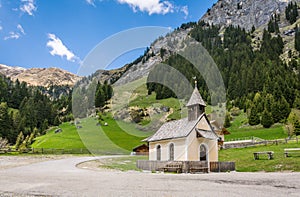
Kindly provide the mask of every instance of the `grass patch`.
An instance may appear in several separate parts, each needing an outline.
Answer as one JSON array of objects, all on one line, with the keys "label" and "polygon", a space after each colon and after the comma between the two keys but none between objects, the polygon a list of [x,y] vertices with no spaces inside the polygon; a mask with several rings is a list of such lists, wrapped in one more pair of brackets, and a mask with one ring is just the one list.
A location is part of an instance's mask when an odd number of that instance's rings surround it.
[{"label": "grass patch", "polygon": [[119,120],[115,120],[116,122],[119,126],[121,128],[129,134],[132,135],[139,137],[143,137],[145,138],[153,134],[154,134],[155,131],[146,131],[148,132],[140,131],[140,130],[136,128],[136,124],[134,123],[130,123]]},{"label": "grass patch", "polygon": [[[46,135],[41,136],[37,137],[32,145],[33,148],[42,148],[63,149],[85,149],[85,146],[80,138],[76,129],[75,125],[68,123],[64,123],[57,127],[53,128],[48,131]],[[54,133],[57,128],[61,128],[62,132],[58,133]]]},{"label": "grass patch", "polygon": [[[89,149],[92,153],[101,155],[124,154],[129,154],[133,148],[143,143],[141,140],[147,137],[153,133],[145,134],[145,132],[136,130],[132,131],[132,129],[130,134],[121,129],[116,121],[110,115],[105,117],[104,116],[104,121],[108,123],[108,126],[102,126],[104,127],[97,126],[98,120],[94,118],[88,118],[80,120],[80,124],[79,124],[82,128],[78,129],[73,125],[69,123],[64,123],[59,126],[63,131],[59,133],[55,133],[56,128],[49,130],[46,135],[35,138],[35,141],[32,145],[33,148],[56,149]],[[129,124],[128,128],[132,127]]]},{"label": "grass patch", "polygon": [[146,138],[145,137],[141,137],[129,134],[122,129],[112,117],[111,114],[108,114],[108,115],[104,117],[104,121],[108,123],[108,126],[102,126],[102,128],[107,137],[115,144],[120,147],[128,151],[132,151],[133,148],[139,145],[143,144],[142,140]]},{"label": "grass patch", "polygon": [[142,171],[136,167],[136,164],[137,160],[148,160],[148,156],[129,156],[127,157],[121,157],[115,158],[101,159],[100,161],[102,165],[98,166],[102,168],[114,169],[122,171],[128,171],[132,170],[137,171]]},{"label": "grass patch", "polygon": [[225,136],[225,140],[229,140],[242,138],[255,136],[256,137],[267,140],[280,139],[286,138],[287,136],[287,134],[282,125],[277,125],[267,129],[265,128],[250,128],[252,127],[243,128],[236,130],[231,130],[229,127],[228,131],[229,130],[231,134]]},{"label": "grass patch", "polygon": [[[270,145],[244,148],[234,149],[221,150],[219,153],[219,161],[231,161],[236,162],[236,170],[239,172],[253,172],[264,171],[268,172],[285,171],[295,171],[300,172],[300,154],[291,156],[292,157],[285,158],[284,153],[284,148],[300,148],[300,143],[290,142],[288,144]],[[253,152],[261,152],[263,151],[274,151],[274,160],[268,160],[266,155],[260,155],[260,160],[254,160]]]},{"label": "grass patch", "polygon": [[232,134],[224,136],[226,141],[230,140],[254,136],[259,138],[268,140],[277,139],[282,139],[287,137],[288,136],[286,130],[285,132],[284,126],[280,124],[276,124],[274,125],[270,128],[264,128],[260,125],[256,126],[246,126],[247,122],[247,116],[245,113],[241,113],[239,116],[235,116],[233,122],[232,120],[231,125],[228,129],[228,131]]}]

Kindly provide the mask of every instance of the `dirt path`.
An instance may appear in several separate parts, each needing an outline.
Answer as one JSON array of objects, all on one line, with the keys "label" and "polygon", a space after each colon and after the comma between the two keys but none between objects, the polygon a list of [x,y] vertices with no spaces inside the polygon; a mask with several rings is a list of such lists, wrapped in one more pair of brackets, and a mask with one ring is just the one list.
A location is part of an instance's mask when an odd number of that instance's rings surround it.
[{"label": "dirt path", "polygon": [[[45,161],[23,165],[23,166],[7,168],[0,168],[0,196],[211,196],[298,196],[300,192],[300,173],[241,173],[199,174],[194,175],[184,174],[167,174],[155,173],[125,172],[101,170],[97,171],[77,168],[76,165],[82,162],[97,159],[94,157],[71,157],[65,159]],[[108,157],[99,157],[103,159]]]}]

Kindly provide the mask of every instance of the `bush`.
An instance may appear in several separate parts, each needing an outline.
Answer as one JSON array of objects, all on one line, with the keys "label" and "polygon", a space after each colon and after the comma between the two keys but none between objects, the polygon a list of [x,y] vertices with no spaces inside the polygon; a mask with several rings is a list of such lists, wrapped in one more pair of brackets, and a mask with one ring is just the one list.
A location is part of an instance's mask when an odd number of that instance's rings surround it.
[{"label": "bush", "polygon": [[239,116],[241,112],[241,110],[237,107],[233,107],[230,111],[231,115],[234,116]]},{"label": "bush", "polygon": [[231,126],[230,120],[231,118],[229,113],[227,113],[225,117],[224,127],[227,128]]},{"label": "bush", "polygon": [[272,114],[266,110],[264,110],[262,114],[261,124],[262,124],[264,128],[270,128],[274,123],[272,116]]},{"label": "bush", "polygon": [[6,139],[4,139],[0,137],[0,148],[4,148],[8,146],[8,140]]}]

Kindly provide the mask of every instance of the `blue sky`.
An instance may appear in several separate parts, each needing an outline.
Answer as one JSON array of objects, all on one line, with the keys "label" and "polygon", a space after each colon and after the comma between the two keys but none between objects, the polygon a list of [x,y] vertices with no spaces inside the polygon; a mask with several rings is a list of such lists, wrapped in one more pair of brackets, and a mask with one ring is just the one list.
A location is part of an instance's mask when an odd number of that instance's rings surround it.
[{"label": "blue sky", "polygon": [[[184,23],[192,21],[198,21],[210,6],[218,0],[120,0],[0,0],[0,64],[5,64],[11,66],[19,66],[27,68],[36,67],[58,67],[77,74],[81,62],[90,51],[99,43],[105,39],[119,32],[132,28],[147,26],[156,26],[169,27],[173,29]],[[135,59],[144,51],[142,50],[135,50],[116,60],[111,68],[118,67]]]}]

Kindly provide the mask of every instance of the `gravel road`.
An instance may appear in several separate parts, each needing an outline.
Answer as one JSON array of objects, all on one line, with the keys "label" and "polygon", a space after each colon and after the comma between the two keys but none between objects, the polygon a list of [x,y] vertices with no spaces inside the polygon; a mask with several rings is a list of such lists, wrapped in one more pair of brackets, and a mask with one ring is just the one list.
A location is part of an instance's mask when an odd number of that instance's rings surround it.
[{"label": "gravel road", "polygon": [[[0,197],[1,196],[101,196],[190,196],[266,196],[299,196],[300,192],[300,173],[239,173],[235,172],[227,173],[193,174],[165,174],[161,173],[129,172],[122,172],[110,170],[93,170],[79,168],[75,166],[81,162],[98,159],[105,158],[109,156],[97,157],[71,157],[63,159],[37,162],[23,162],[21,166],[11,165],[9,168],[6,161],[8,157],[0,157]],[[1,167],[1,166],[6,163],[6,168]],[[19,162],[17,158],[15,162]]]}]

